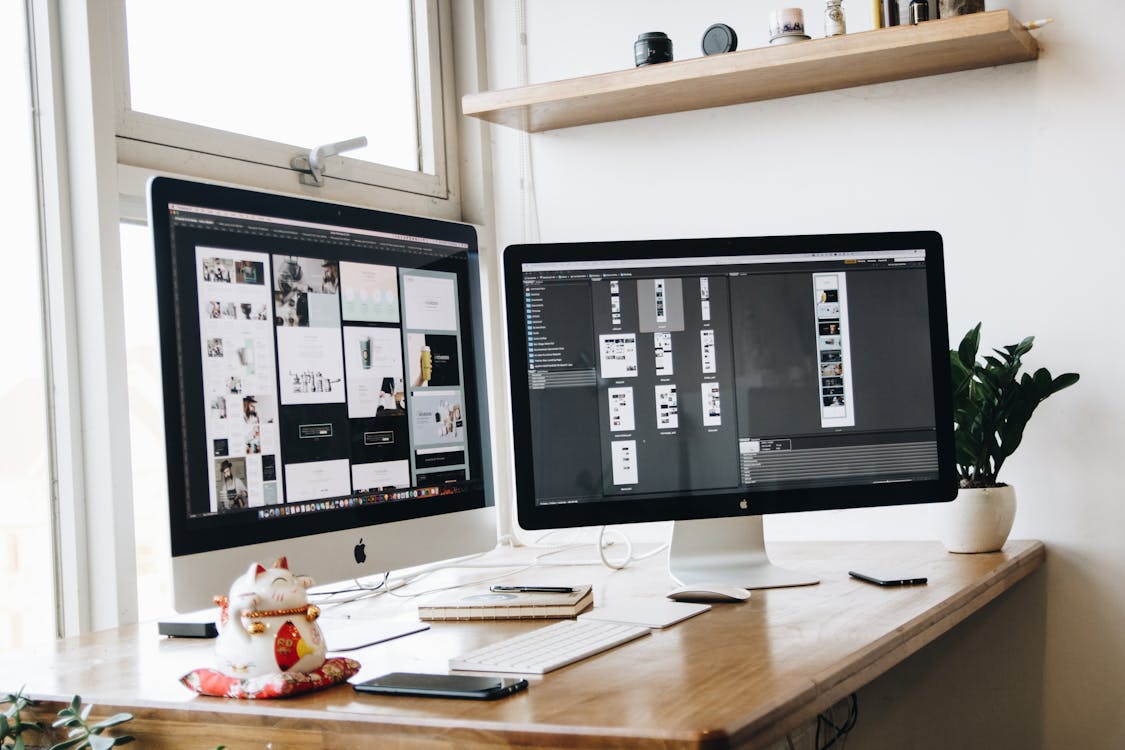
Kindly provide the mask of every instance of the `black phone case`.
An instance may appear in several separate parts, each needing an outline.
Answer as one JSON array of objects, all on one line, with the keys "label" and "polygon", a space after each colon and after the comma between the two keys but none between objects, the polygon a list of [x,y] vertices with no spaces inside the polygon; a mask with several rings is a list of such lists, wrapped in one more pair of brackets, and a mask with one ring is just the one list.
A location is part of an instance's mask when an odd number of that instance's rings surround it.
[{"label": "black phone case", "polygon": [[353,685],[354,691],[368,693],[386,695],[400,695],[420,697],[436,697],[479,700],[493,700],[513,694],[527,688],[528,683],[524,678],[508,684],[495,685],[479,689],[470,689],[440,686],[443,675],[425,675],[433,685],[427,686],[412,684],[396,684],[390,683],[376,684],[380,680],[384,680],[395,675],[386,675],[366,682]]},{"label": "black phone case", "polygon": [[858,571],[849,571],[849,575],[857,579],[880,586],[907,586],[927,584],[928,578],[924,576],[905,577],[889,576],[885,576],[885,574],[878,574],[866,573]]}]

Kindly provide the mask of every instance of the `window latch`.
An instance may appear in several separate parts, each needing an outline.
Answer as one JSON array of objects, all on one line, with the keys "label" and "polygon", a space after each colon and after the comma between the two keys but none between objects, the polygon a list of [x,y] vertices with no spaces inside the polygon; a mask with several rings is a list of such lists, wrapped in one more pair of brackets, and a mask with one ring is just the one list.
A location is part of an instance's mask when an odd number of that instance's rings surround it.
[{"label": "window latch", "polygon": [[319,187],[323,187],[326,167],[325,161],[328,157],[335,156],[345,152],[365,147],[369,141],[363,136],[338,142],[316,146],[309,151],[307,155],[294,156],[291,161],[291,168],[299,172],[299,179],[302,184]]}]

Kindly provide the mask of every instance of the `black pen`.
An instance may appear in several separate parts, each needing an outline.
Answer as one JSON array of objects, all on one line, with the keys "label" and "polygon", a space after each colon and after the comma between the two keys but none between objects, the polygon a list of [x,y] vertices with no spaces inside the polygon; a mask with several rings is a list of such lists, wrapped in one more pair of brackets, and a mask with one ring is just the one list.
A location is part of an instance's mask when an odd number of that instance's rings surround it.
[{"label": "black pen", "polygon": [[505,585],[494,585],[490,587],[490,591],[500,593],[510,592],[527,593],[572,593],[576,590],[572,587],[538,586],[516,585],[503,586]]}]

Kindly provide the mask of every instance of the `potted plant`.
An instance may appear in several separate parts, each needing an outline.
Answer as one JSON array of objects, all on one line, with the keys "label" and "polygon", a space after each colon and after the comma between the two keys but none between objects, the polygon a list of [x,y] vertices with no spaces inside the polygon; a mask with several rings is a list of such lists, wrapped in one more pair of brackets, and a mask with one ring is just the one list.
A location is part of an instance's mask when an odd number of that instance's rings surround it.
[{"label": "potted plant", "polygon": [[1000,550],[1010,531],[1015,513],[1015,493],[1011,486],[998,481],[998,474],[1005,461],[1020,445],[1026,425],[1039,404],[1054,393],[1077,382],[1080,375],[1070,372],[1054,378],[1046,368],[1020,375],[1022,357],[1032,349],[1034,337],[1028,337],[1016,344],[993,350],[994,354],[978,358],[981,326],[980,322],[965,335],[958,349],[950,351],[952,378],[956,462],[960,485],[958,495],[946,514],[943,542],[950,552],[984,552]]}]

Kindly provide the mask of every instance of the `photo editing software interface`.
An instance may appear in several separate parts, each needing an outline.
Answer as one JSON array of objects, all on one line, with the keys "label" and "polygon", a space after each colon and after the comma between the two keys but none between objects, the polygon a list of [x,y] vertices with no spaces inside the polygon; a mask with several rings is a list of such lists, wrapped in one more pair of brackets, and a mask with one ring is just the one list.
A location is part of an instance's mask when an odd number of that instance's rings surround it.
[{"label": "photo editing software interface", "polygon": [[536,504],[544,506],[664,495],[680,497],[724,491],[782,490],[937,479],[939,470],[924,249],[910,250],[522,263],[528,382]]},{"label": "photo editing software interface", "polygon": [[466,346],[468,246],[461,243],[187,205],[169,206],[184,409],[186,463],[201,454],[207,459],[185,467],[189,486],[186,513],[192,518],[235,515],[265,521],[299,515],[305,517],[368,504],[419,503],[467,491],[480,469],[480,446],[472,445],[473,404],[465,399],[472,386],[471,349]]}]

